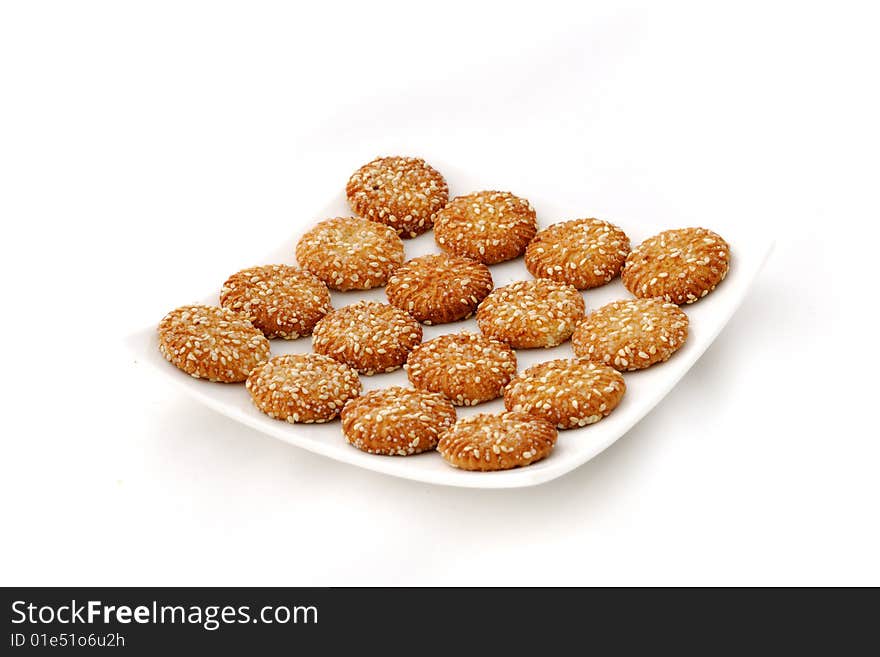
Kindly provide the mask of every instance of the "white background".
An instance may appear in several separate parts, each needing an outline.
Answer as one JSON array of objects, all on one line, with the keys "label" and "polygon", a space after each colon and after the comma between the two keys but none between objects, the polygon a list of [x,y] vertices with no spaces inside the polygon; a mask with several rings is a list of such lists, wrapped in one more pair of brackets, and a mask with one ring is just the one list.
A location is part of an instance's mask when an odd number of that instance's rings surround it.
[{"label": "white background", "polygon": [[[880,445],[876,423],[878,220],[878,18],[865,3],[590,4],[363,3],[350,7],[327,3],[31,2],[0,5],[0,212],[3,286],[2,542],[0,584],[239,584],[272,585],[409,584],[880,584]],[[775,235],[778,247],[748,300],[710,350],[660,406],[609,451],[561,480],[532,489],[489,491],[438,488],[360,471],[272,440],[203,409],[134,364],[121,343],[125,333],[156,323],[167,310],[215,290],[231,271],[252,264],[341,189],[352,170],[378,154],[418,154],[480,173],[489,187],[582,200],[584,214],[610,218],[656,213],[673,225],[748,223]]]}]

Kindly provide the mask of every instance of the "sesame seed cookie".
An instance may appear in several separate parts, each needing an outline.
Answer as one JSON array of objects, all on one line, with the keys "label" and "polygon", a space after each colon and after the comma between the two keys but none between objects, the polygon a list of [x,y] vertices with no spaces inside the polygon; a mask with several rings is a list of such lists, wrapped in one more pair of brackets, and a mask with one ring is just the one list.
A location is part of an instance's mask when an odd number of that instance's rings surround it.
[{"label": "sesame seed cookie", "polygon": [[352,210],[361,217],[390,226],[402,237],[414,237],[431,229],[436,214],[448,202],[448,186],[442,175],[420,158],[406,157],[379,157],[357,170],[347,182],[346,194]]},{"label": "sesame seed cookie", "polygon": [[415,258],[403,264],[389,280],[385,291],[390,303],[396,307],[406,311],[416,319],[429,325],[454,322],[471,316],[479,304],[493,288],[491,273],[485,265],[470,259],[442,254],[434,254]]},{"label": "sesame seed cookie", "polygon": [[221,289],[220,304],[247,317],[268,338],[294,339],[310,334],[315,324],[332,309],[330,295],[326,285],[311,273],[288,265],[267,265],[245,269],[230,276]]},{"label": "sesame seed cookie", "polygon": [[228,383],[244,381],[254,368],[266,362],[270,354],[270,345],[265,336],[246,318],[226,308],[201,305],[191,305],[178,308],[168,313],[160,322],[158,328],[159,350],[169,362],[193,377]]},{"label": "sesame seed cookie", "polygon": [[450,465],[466,470],[485,471],[503,470],[531,464],[548,456],[555,445],[558,431],[549,423],[533,415],[521,412],[505,412],[500,414],[481,414],[459,419],[453,427],[441,435],[437,449]]},{"label": "sesame seed cookie", "polygon": [[620,371],[644,369],[656,363],[665,361],[686,342],[688,331],[688,317],[678,306],[658,298],[616,301],[601,307],[588,315],[575,331],[572,337],[572,347],[577,356],[609,365]]},{"label": "sesame seed cookie", "polygon": [[390,305],[376,302],[362,301],[330,312],[318,323],[313,332],[313,347],[316,352],[337,359],[363,374],[370,375],[380,372],[390,372],[401,367],[412,349],[422,341],[422,329],[419,323],[407,313]]},{"label": "sesame seed cookie", "polygon": [[629,237],[619,228],[608,222],[592,218],[557,223],[538,232],[525,251],[525,263],[528,271],[537,278],[546,278],[570,284],[579,289],[588,289],[603,285],[619,274],[630,249]]},{"label": "sesame seed cookie", "polygon": [[404,245],[394,230],[379,223],[353,217],[337,217],[320,222],[302,236],[296,247],[296,257],[300,265],[315,275],[332,289],[343,291],[368,289],[383,286],[396,268],[404,261]]},{"label": "sesame seed cookie", "polygon": [[633,250],[627,258],[622,273],[623,284],[636,296],[642,298],[661,297],[667,301],[678,304],[690,304],[707,295],[724,279],[729,269],[730,249],[726,241],[717,234],[705,228],[685,228],[665,231],[645,241]]},{"label": "sesame seed cookie", "polygon": [[457,334],[447,334],[420,344],[410,354],[405,365],[409,379],[416,388],[441,393],[455,405],[470,406],[500,397],[503,389],[516,373],[517,363],[514,351],[505,343],[477,334],[464,332]]},{"label": "sesame seed cookie", "polygon": [[567,340],[583,317],[585,312],[584,301],[577,289],[570,285],[546,279],[538,279],[533,281],[521,281],[495,290],[479,305],[476,317],[477,324],[484,335],[503,341],[515,348],[553,347]]},{"label": "sesame seed cookie", "polygon": [[335,419],[347,402],[361,394],[361,385],[357,373],[349,367],[329,357],[317,354],[288,354],[273,357],[265,364],[255,369],[247,379],[246,386],[256,407],[270,417],[292,423],[323,423]]},{"label": "sesame seed cookie", "polygon": [[510,411],[520,411],[530,413],[551,423],[559,429],[580,427],[597,422],[610,413],[619,403],[626,389],[623,377],[619,372],[608,366],[580,359],[559,359],[538,364],[527,369],[515,378],[504,390],[505,407]]},{"label": "sesame seed cookie", "polygon": [[385,389],[372,391],[346,405],[341,414],[343,434],[348,443],[361,450],[372,454],[406,456],[432,450],[436,447],[439,436],[456,421],[456,411],[450,402],[437,393],[400,387],[392,387]]},{"label": "sesame seed cookie", "polygon": [[454,198],[436,215],[434,223],[435,241],[444,251],[476,260],[485,264],[493,264],[512,259],[521,255],[537,232],[536,214],[529,202],[508,192],[492,191],[483,191]]}]

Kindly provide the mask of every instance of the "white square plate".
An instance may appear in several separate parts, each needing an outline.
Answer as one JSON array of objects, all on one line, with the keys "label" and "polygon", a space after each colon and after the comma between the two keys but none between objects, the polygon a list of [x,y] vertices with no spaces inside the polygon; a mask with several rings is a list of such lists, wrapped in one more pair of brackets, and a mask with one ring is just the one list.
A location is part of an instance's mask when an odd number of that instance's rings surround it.
[{"label": "white square plate", "polygon": [[[735,226],[717,226],[708,218],[705,227],[716,230],[731,244],[732,256],[730,273],[714,292],[695,304],[683,307],[691,319],[687,343],[667,362],[642,371],[625,374],[627,390],[622,402],[607,418],[584,428],[560,431],[558,443],[550,457],[529,467],[490,473],[465,472],[448,466],[436,452],[406,457],[371,456],[345,443],[338,420],[322,425],[295,425],[269,418],[254,407],[243,384],[220,384],[192,378],[169,364],[159,352],[155,325],[145,328],[126,339],[139,361],[153,365],[165,378],[198,401],[236,421],[294,445],[343,462],[390,475],[442,485],[484,488],[509,488],[530,486],[550,481],[582,465],[619,439],[662,399],[701,356],[739,307],[773,247],[771,239],[738,233]],[[299,236],[319,219],[352,214],[342,193],[291,238],[276,248],[259,264],[294,263],[294,247]],[[590,216],[589,203],[579,207],[563,207],[551,199],[529,197],[537,212],[540,228],[567,219]],[[673,218],[646,217],[638,223],[620,221],[607,216],[628,234],[634,246],[658,231],[682,226]],[[618,278],[606,286],[583,292],[588,311],[616,299],[631,297]],[[531,278],[521,258],[490,267],[496,287]],[[517,350],[519,370],[549,359],[574,356],[568,343],[552,349]],[[403,370],[361,378],[365,390],[409,384]],[[450,184],[451,195],[474,191],[481,187],[453,168],[440,167]],[[362,292],[332,293],[334,307],[338,308],[364,298],[386,302],[383,288]],[[432,231],[415,239],[405,241],[406,259],[437,251]],[[477,331],[474,319],[447,325],[423,327],[425,340],[450,332]],[[272,354],[312,351],[310,337],[292,341],[272,340]],[[457,409],[460,416],[504,410],[502,402],[497,400],[474,407]],[[219,280],[217,290],[202,299],[202,303],[218,304]],[[190,300],[169,300],[169,309]]]}]

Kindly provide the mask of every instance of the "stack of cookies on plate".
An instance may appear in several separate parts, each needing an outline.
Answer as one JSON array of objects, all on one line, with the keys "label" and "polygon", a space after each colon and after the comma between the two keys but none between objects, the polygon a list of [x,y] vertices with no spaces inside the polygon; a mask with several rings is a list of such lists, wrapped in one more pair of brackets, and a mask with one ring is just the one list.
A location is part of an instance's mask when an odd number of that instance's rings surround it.
[{"label": "stack of cookies on plate", "polygon": [[[345,191],[354,216],[327,218],[306,231],[294,249],[298,266],[272,263],[235,272],[221,287],[218,306],[193,305],[174,309],[159,323],[159,347],[166,359],[192,377],[227,383],[243,382],[256,407],[268,416],[293,423],[324,423],[340,417],[342,433],[349,444],[370,454],[405,456],[437,450],[452,467],[487,472],[525,466],[550,456],[560,431],[594,424],[614,411],[627,392],[624,374],[667,361],[688,339],[688,317],[679,306],[703,299],[727,276],[730,248],[720,236],[704,227],[666,230],[633,248],[625,231],[613,224],[596,218],[569,219],[540,230],[530,201],[506,191],[479,191],[451,198],[445,178],[421,158],[381,157],[361,167],[350,177]],[[606,284],[619,275],[631,296],[588,312],[581,292]],[[518,372],[516,350],[554,347],[570,340],[576,358],[551,359]],[[521,257],[533,279],[495,288],[490,266]],[[392,386],[362,394],[361,377],[395,371],[404,366],[412,387]],[[388,303],[364,300],[333,309],[330,291],[356,291],[384,287]],[[406,260],[404,241],[433,229],[438,252]],[[294,340],[311,335],[313,353],[271,356],[270,339]],[[456,407],[476,405],[503,397],[505,412],[457,418]],[[423,342],[423,326],[450,325],[450,332]],[[453,324],[474,315],[480,333],[456,331]]]}]

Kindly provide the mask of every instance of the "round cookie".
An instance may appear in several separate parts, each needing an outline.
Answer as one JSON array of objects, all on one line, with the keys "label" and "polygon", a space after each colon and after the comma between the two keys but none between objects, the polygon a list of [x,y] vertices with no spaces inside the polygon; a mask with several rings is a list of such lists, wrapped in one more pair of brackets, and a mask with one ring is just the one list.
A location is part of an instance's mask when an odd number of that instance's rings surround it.
[{"label": "round cookie", "polygon": [[601,307],[588,315],[575,331],[572,337],[572,347],[577,356],[609,365],[620,371],[629,371],[647,368],[656,363],[665,361],[686,342],[688,331],[688,317],[678,306],[658,298],[616,301]]},{"label": "round cookie", "polygon": [[158,328],[159,350],[169,362],[193,377],[228,383],[244,381],[254,368],[266,362],[270,354],[270,345],[265,336],[246,318],[226,308],[201,305],[192,305],[178,308],[168,313],[160,322]]},{"label": "round cookie", "polygon": [[675,304],[690,304],[707,295],[724,279],[729,269],[730,249],[726,241],[717,234],[705,228],[684,228],[664,231],[640,244],[628,256],[621,275],[624,284],[631,293],[640,298],[660,297]]},{"label": "round cookie", "polygon": [[573,286],[546,279],[538,279],[533,281],[521,281],[495,290],[480,304],[476,316],[477,324],[484,335],[503,341],[515,348],[553,347],[567,340],[585,314],[585,304],[579,292]]},{"label": "round cookie", "polygon": [[363,374],[370,375],[380,372],[389,372],[397,369],[403,365],[409,353],[422,340],[422,329],[419,323],[405,312],[388,304],[366,301],[361,301],[331,312],[318,322],[313,332],[313,348],[318,353],[326,355],[346,364]]},{"label": "round cookie", "polygon": [[348,443],[361,450],[372,454],[405,456],[432,450],[436,447],[440,435],[456,421],[456,413],[452,404],[437,393],[400,387],[392,387],[385,389],[372,391],[346,405],[341,414],[343,434]]},{"label": "round cookie", "polygon": [[330,421],[338,415],[347,402],[361,394],[361,385],[357,373],[349,367],[329,357],[316,354],[289,354],[272,357],[269,362],[255,369],[247,379],[246,387],[258,409],[270,417],[293,423],[321,423]]},{"label": "round cookie", "polygon": [[352,210],[361,217],[390,226],[403,237],[414,237],[431,229],[436,213],[448,202],[448,187],[442,175],[420,158],[406,157],[380,157],[363,166],[352,175],[346,186],[346,194]]},{"label": "round cookie", "polygon": [[526,249],[525,264],[530,273],[537,278],[546,278],[570,284],[579,289],[588,289],[606,284],[619,274],[630,249],[630,240],[621,229],[608,222],[592,218],[557,223],[538,232]]},{"label": "round cookie", "polygon": [[526,412],[548,421],[559,429],[580,427],[597,422],[607,415],[618,405],[626,390],[623,376],[612,367],[580,359],[559,359],[538,364],[527,369],[510,382],[504,391],[505,407],[510,411]]},{"label": "round cookie", "polygon": [[450,465],[466,470],[485,471],[503,470],[531,464],[548,456],[555,445],[558,431],[549,423],[533,415],[521,412],[505,412],[500,414],[480,414],[457,420],[455,425],[441,436],[437,449]]},{"label": "round cookie", "polygon": [[494,287],[489,268],[475,260],[442,254],[435,254],[415,258],[403,264],[389,280],[385,290],[390,304],[405,311],[427,325],[454,322],[471,316],[479,304]]},{"label": "round cookie", "polygon": [[221,289],[220,305],[247,317],[268,338],[294,339],[310,334],[315,324],[332,309],[330,295],[326,285],[311,273],[288,265],[266,265],[242,270],[229,277]]},{"label": "round cookie", "polygon": [[337,217],[320,222],[302,236],[296,247],[296,257],[300,265],[309,271],[333,289],[342,291],[370,289],[384,285],[393,272],[404,260],[404,245],[393,229],[378,223],[354,217]]},{"label": "round cookie", "polygon": [[447,334],[420,344],[410,353],[405,367],[410,381],[416,388],[441,393],[455,405],[469,406],[501,397],[503,388],[516,374],[517,363],[514,351],[505,343],[477,334],[464,332],[457,334]]},{"label": "round cookie", "polygon": [[436,216],[434,222],[435,241],[443,250],[456,255],[470,258],[486,264],[493,264],[512,259],[521,255],[537,231],[536,213],[527,200],[507,192],[493,191],[484,191],[454,198]]}]

